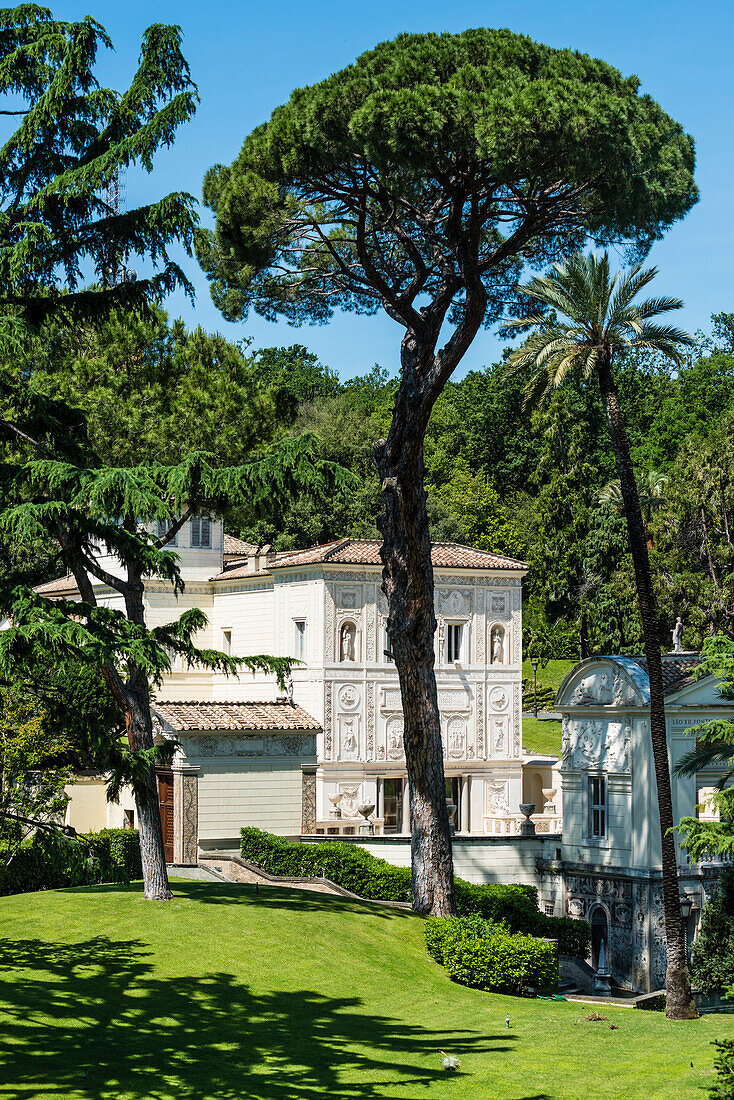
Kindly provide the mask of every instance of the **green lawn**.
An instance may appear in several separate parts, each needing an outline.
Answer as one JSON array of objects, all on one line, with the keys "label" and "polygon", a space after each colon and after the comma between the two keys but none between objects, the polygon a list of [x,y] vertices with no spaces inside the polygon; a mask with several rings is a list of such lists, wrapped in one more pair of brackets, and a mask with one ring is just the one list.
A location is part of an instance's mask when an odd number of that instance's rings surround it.
[{"label": "green lawn", "polygon": [[[545,666],[539,665],[537,676],[538,687],[553,688],[555,692],[577,662],[570,660],[551,660]],[[531,661],[527,658],[522,665],[522,677],[532,682],[533,672]]]},{"label": "green lawn", "polygon": [[[476,1100],[588,1100],[588,1096],[652,1100],[702,1098],[711,1077],[713,1036],[734,1036],[734,1017],[708,1017],[694,1023],[669,1023],[660,1014],[605,1007],[606,1022],[587,1022],[588,1006],[516,999],[481,993],[453,984],[424,951],[421,920],[404,912],[307,892],[178,881],[172,904],[144,903],[139,886],[83,888],[0,899],[0,1097],[43,1098],[272,1100],[445,1100],[452,1097]],[[461,1072],[449,1076],[440,1067],[440,1049],[460,1057]]]},{"label": "green lawn", "polygon": [[[554,754],[560,756],[561,750],[561,721],[536,718],[531,715],[523,715],[523,745],[528,751]],[[570,660],[550,660],[547,665],[538,669],[538,687],[551,688],[556,691],[565,677],[574,666],[575,662]],[[530,660],[524,660],[522,668],[522,678],[532,681],[533,672]]]},{"label": "green lawn", "polygon": [[525,749],[531,752],[550,753],[561,756],[562,723],[556,720],[536,718],[531,714],[522,716],[522,742]]}]

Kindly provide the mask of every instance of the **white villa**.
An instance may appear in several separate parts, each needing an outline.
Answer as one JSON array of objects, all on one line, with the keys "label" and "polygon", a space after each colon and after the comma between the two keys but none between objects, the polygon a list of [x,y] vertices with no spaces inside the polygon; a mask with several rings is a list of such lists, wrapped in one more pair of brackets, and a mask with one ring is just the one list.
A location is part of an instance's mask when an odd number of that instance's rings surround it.
[{"label": "white villa", "polygon": [[[170,621],[190,605],[204,609],[210,623],[198,643],[241,656],[265,654],[296,657],[290,696],[280,699],[273,676],[244,672],[237,678],[175,665],[153,705],[158,732],[179,742],[170,780],[162,776],[161,799],[172,861],[195,862],[199,853],[238,847],[240,827],[248,824],[288,835],[357,835],[360,803],[374,803],[372,821],[376,835],[409,835],[408,795],[402,741],[402,709],[396,669],[388,653],[378,541],[344,539],[305,551],[276,554],[225,535],[220,521],[193,519],[182,528],[177,541],[186,591],[177,599],[162,581],[145,585],[148,625]],[[523,563],[453,543],[433,546],[438,624],[436,666],[449,800],[455,805],[456,833],[477,836],[516,834],[523,819],[517,807],[525,800],[537,803],[537,829],[550,833],[560,827],[554,811],[542,813],[555,757],[524,755],[521,740],[521,581],[527,569]],[[69,823],[80,828],[135,821],[131,797],[120,807],[106,807],[100,777],[79,778],[69,809]],[[46,594],[73,595],[73,579],[63,577],[40,588]],[[117,603],[117,593],[97,585],[99,602]]]}]

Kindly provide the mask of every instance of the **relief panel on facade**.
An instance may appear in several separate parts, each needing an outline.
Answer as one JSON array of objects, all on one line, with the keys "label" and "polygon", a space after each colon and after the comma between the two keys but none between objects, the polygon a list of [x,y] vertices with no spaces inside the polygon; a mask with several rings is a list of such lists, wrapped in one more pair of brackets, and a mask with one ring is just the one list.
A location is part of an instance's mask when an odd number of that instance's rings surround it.
[{"label": "relief panel on facade", "polygon": [[632,724],[629,715],[619,720],[610,720],[603,718],[564,719],[562,733],[562,760],[564,769],[598,768],[613,773],[624,773],[630,771],[630,755]]},{"label": "relief panel on facade", "polygon": [[509,814],[509,795],[508,782],[501,780],[484,780],[484,811],[487,816],[501,816]]},{"label": "relief panel on facade", "polygon": [[357,783],[338,783],[338,791],[342,794],[342,798],[339,804],[340,813],[342,818],[356,819],[360,817],[358,806],[361,801],[361,784]]},{"label": "relief panel on facade", "polygon": [[466,722],[463,717],[455,716],[448,719],[446,727],[446,741],[447,753],[449,757],[459,759],[464,758],[466,754],[466,745],[467,737]]},{"label": "relief panel on facade", "polygon": [[570,699],[571,705],[594,705],[613,706],[634,705],[637,701],[637,696],[635,691],[618,670],[613,672],[609,669],[598,669],[581,679],[576,686]]},{"label": "relief panel on facade", "polygon": [[395,760],[402,760],[404,755],[404,744],[403,739],[404,723],[402,715],[394,715],[387,719],[386,728],[386,755],[388,759]]},{"label": "relief panel on facade", "polygon": [[360,755],[360,716],[356,714],[340,714],[338,719],[339,733],[339,760],[356,760]]},{"label": "relief panel on facade", "polygon": [[436,598],[436,605],[439,614],[451,616],[469,616],[472,611],[472,599],[473,593],[471,589],[453,589],[441,587],[437,589]]}]

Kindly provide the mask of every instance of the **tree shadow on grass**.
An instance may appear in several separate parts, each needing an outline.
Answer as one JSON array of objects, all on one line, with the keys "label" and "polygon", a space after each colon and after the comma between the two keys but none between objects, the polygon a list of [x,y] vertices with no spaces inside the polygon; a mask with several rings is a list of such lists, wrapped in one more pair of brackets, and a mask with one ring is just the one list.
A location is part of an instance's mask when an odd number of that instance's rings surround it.
[{"label": "tree shadow on grass", "polygon": [[367,1100],[387,1097],[408,1100],[438,1092],[428,1087],[441,1076],[439,1047],[457,1054],[500,1054],[510,1049],[508,1035],[489,1036],[466,1030],[437,1031],[369,1013],[357,997],[330,998],[308,990],[254,992],[228,972],[203,976],[157,977],[150,948],[139,941],[114,941],[100,937],[71,945],[25,940],[0,945],[0,1074],[4,1096],[17,1100],[78,1093],[92,1097],[140,1100],[156,1097],[273,1100]]},{"label": "tree shadow on grass", "polygon": [[[297,887],[279,887],[260,884],[257,888],[254,884],[244,883],[171,879],[170,884],[175,900],[183,897],[201,904],[212,905],[227,904],[255,905],[259,908],[271,908],[280,910],[346,912],[399,920],[413,918],[415,914],[408,908],[394,907],[375,901],[350,899],[340,895],[304,890]],[[122,891],[142,894],[142,883],[135,883],[125,886],[113,884],[69,888],[55,892],[116,893]]]}]

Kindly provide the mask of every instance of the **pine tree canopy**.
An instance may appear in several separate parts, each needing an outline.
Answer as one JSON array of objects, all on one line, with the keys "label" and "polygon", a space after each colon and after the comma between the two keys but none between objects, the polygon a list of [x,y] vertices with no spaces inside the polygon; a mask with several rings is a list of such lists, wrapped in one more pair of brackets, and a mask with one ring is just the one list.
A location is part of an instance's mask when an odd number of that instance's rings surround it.
[{"label": "pine tree canopy", "polygon": [[266,317],[326,321],[336,307],[370,313],[381,308],[423,342],[437,334],[445,318],[480,309],[485,320],[499,314],[524,264],[542,262],[579,247],[589,235],[597,242],[620,241],[641,253],[696,202],[693,142],[650,96],[639,94],[639,82],[599,60],[574,51],[553,49],[507,30],[477,29],[458,34],[403,34],[360,56],[352,65],[314,86],[301,88],[248,137],[232,166],[213,166],[205,179],[204,199],[217,216],[216,231],[196,231],[197,254],[211,282],[213,299],[228,320],[244,317],[250,306]]},{"label": "pine tree canopy", "polygon": [[[0,302],[3,312],[34,324],[62,310],[73,317],[97,315],[115,305],[135,309],[180,287],[192,294],[190,282],[169,255],[170,244],[181,242],[189,250],[196,221],[194,197],[185,193],[172,193],[155,202],[127,211],[117,210],[111,197],[120,172],[137,164],[150,173],[157,150],[172,143],[178,127],[193,115],[199,98],[180,48],[181,32],[177,26],[152,25],[143,34],[138,70],[124,94],[101,87],[93,74],[98,50],[112,45],[103,27],[89,16],[80,22],[55,21],[48,9],[30,3],[0,10],[0,115],[17,118],[17,129],[5,136],[0,152]],[[144,256],[154,272],[140,278],[126,267],[127,258]]]}]

